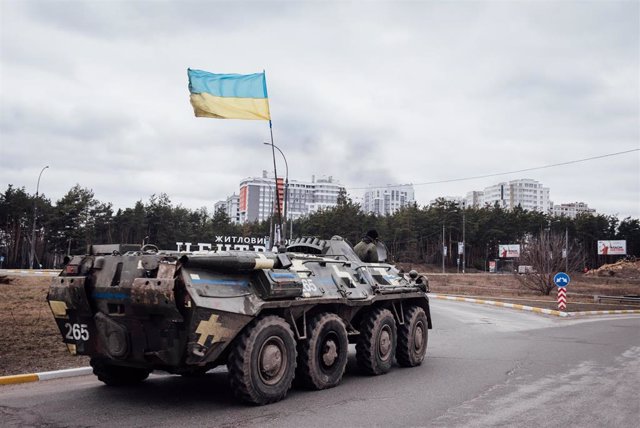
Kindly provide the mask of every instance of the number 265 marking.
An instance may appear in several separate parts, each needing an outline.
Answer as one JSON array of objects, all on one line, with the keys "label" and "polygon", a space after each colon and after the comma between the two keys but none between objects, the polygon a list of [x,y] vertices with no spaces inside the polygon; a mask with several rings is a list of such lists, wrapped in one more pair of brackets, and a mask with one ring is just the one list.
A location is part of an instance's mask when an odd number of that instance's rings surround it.
[{"label": "number 265 marking", "polygon": [[302,279],[303,290],[307,292],[313,292],[317,291],[317,288],[315,284],[309,279]]},{"label": "number 265 marking", "polygon": [[74,340],[79,341],[77,340],[87,341],[89,338],[89,332],[86,324],[68,323],[63,324],[67,330],[65,337],[67,339]]}]

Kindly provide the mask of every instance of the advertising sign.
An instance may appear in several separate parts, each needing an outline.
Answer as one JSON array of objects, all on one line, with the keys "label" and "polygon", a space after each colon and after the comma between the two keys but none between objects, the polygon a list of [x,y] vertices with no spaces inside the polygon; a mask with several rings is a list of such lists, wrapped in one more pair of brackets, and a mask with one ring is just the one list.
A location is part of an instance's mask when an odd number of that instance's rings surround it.
[{"label": "advertising sign", "polygon": [[599,240],[597,243],[598,255],[627,255],[626,246],[626,240]]},{"label": "advertising sign", "polygon": [[495,273],[496,271],[496,261],[492,260],[490,261],[489,262],[489,272],[491,273]]},{"label": "advertising sign", "polygon": [[518,244],[508,244],[503,245],[499,245],[499,257],[502,258],[515,258],[520,257],[520,245]]},{"label": "advertising sign", "polygon": [[231,236],[214,236],[213,242],[199,242],[195,243],[189,242],[176,242],[177,251],[184,251],[188,252],[199,251],[228,251],[232,250],[247,251],[258,251],[263,252],[267,250],[269,243],[269,237],[253,237]]},{"label": "advertising sign", "polygon": [[464,253],[464,246],[465,246],[463,242],[458,242],[458,253],[459,255]]}]

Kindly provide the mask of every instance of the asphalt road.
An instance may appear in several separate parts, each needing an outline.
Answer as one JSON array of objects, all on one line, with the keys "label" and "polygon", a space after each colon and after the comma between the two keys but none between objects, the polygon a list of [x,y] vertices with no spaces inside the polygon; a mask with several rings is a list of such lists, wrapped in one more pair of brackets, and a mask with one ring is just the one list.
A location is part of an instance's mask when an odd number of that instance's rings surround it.
[{"label": "asphalt road", "polygon": [[410,369],[395,367],[386,376],[370,377],[359,374],[352,354],[343,383],[336,388],[323,391],[292,390],[284,401],[262,407],[245,406],[234,399],[229,386],[225,369],[219,368],[201,378],[190,379],[166,375],[154,375],[142,385],[123,389],[106,387],[91,376],[0,387],[0,420],[2,426],[81,427],[95,426],[140,427],[172,426],[257,427],[433,426],[438,427],[478,426],[558,427],[635,427],[640,419],[640,315],[575,319],[562,319],[479,305],[432,300],[432,311],[435,327],[430,331],[428,357],[422,366]]}]

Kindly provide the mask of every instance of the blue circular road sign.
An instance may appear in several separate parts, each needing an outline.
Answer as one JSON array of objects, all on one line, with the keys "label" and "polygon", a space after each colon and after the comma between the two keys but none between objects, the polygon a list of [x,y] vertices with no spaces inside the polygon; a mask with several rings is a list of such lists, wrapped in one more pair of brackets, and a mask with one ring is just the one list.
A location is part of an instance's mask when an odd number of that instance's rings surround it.
[{"label": "blue circular road sign", "polygon": [[570,283],[570,279],[569,275],[563,272],[559,272],[554,276],[553,280],[556,286],[559,287],[565,287]]}]

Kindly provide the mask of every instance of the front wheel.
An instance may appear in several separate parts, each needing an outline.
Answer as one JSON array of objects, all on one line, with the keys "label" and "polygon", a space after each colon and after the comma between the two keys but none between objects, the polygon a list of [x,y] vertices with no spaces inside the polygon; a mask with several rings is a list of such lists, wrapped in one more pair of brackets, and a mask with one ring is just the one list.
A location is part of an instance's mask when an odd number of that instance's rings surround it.
[{"label": "front wheel", "polygon": [[291,386],[295,374],[296,360],[296,344],[293,333],[285,320],[278,316],[266,316],[253,321],[233,343],[227,364],[232,388],[237,397],[244,401],[261,405],[272,403],[284,398]]},{"label": "front wheel", "polygon": [[141,382],[148,378],[150,370],[138,368],[114,365],[100,359],[91,359],[90,364],[93,368],[93,372],[98,378],[102,382],[109,386],[122,386],[133,385]]},{"label": "front wheel", "polygon": [[296,381],[305,387],[319,390],[333,387],[339,384],[346,368],[348,352],[348,337],[344,323],[340,317],[332,313],[324,313],[313,318],[309,325],[307,339],[299,342],[299,360]]},{"label": "front wheel", "polygon": [[397,335],[396,323],[392,313],[388,310],[379,308],[372,311],[362,322],[360,329],[360,334],[356,346],[356,360],[361,370],[370,375],[378,375],[386,373],[391,369],[396,349]]},{"label": "front wheel", "polygon": [[412,367],[420,365],[424,359],[427,350],[428,334],[428,321],[424,309],[418,306],[410,306],[404,314],[404,324],[398,327],[398,341],[396,353],[398,364],[404,367]]}]

